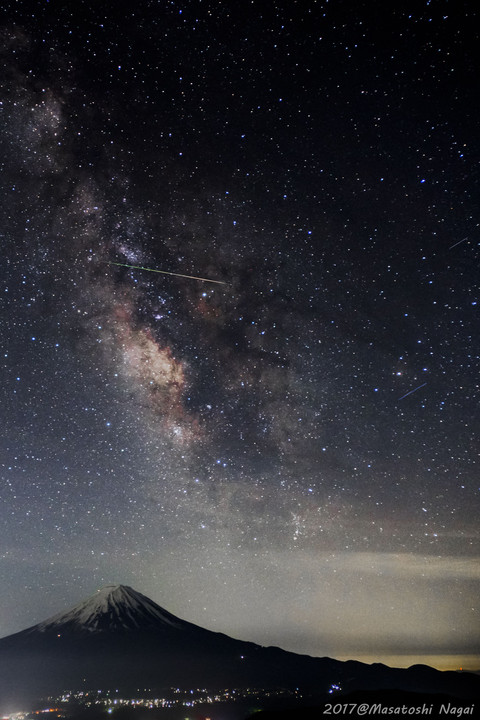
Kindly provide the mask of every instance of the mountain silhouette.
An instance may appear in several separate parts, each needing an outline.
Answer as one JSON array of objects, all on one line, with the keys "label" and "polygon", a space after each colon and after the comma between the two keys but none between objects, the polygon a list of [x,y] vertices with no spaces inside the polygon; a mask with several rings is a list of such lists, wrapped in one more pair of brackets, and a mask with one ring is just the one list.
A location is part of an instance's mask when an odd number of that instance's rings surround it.
[{"label": "mountain silhouette", "polygon": [[406,670],[391,668],[381,664],[368,665],[355,661],[343,662],[328,658],[315,658],[232,638],[224,634],[210,631],[176,617],[145,596],[126,585],[108,585],[66,612],[60,613],[34,626],[0,640],[0,710],[5,712],[35,701],[39,697],[57,694],[68,689],[117,689],[125,696],[172,687],[189,688],[285,688],[315,694],[327,693],[332,684],[341,686],[342,691],[392,689],[434,693],[442,691],[456,697],[471,698],[480,697],[480,677],[466,673],[441,672],[426,666],[415,666]]}]

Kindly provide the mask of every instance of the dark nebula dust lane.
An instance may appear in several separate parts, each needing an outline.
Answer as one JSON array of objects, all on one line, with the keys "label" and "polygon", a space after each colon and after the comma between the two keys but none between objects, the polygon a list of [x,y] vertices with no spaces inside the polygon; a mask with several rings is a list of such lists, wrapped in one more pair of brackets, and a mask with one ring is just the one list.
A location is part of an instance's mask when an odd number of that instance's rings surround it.
[{"label": "dark nebula dust lane", "polygon": [[317,655],[406,664],[424,660],[438,667],[478,667],[479,382],[478,87],[475,65],[477,10],[462,3],[412,3],[409,8],[379,7],[377,3],[323,2],[141,2],[128,10],[110,2],[67,6],[54,0],[1,9],[0,75],[2,407],[0,521],[1,636],[23,629],[110,582],[132,585],[181,618],[237,637]]}]

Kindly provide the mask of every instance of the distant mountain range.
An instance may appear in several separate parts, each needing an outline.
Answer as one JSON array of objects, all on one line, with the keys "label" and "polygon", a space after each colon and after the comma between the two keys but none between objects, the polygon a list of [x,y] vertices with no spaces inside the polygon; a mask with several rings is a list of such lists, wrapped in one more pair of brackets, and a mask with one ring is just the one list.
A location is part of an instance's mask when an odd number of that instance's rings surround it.
[{"label": "distant mountain range", "polygon": [[426,693],[442,692],[458,698],[480,698],[480,677],[469,673],[442,672],[420,665],[407,669],[394,669],[381,664],[368,665],[355,661],[343,662],[327,658],[314,658],[231,638],[223,634],[210,631],[175,617],[148,598],[127,586],[110,584],[67,612],[58,614],[30,628],[0,640],[0,711],[26,708],[38,698],[57,694],[68,689],[117,689],[125,696],[171,687],[190,688],[238,688],[242,687],[299,689],[303,692],[317,695],[328,692],[332,685],[340,686],[344,691],[393,689]]}]

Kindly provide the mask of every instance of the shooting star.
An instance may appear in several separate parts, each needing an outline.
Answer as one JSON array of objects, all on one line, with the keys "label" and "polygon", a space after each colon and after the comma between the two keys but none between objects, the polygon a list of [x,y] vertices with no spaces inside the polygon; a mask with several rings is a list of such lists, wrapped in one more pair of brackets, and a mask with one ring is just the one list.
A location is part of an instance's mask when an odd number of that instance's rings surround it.
[{"label": "shooting star", "polygon": [[400,398],[399,397],[399,401],[403,399],[409,395],[415,392],[426,385],[428,383],[423,383],[423,384],[412,390],[408,392]]},{"label": "shooting star", "polygon": [[108,264],[118,266],[158,273],[163,274],[190,279],[218,284],[227,285],[227,283],[223,281],[215,280],[202,277],[193,276],[161,270],[126,264],[116,262],[106,261]]},{"label": "shooting star", "polygon": [[461,240],[457,242],[451,246],[450,245],[449,250],[453,249],[453,248],[462,243],[468,239],[468,237],[466,237]]}]

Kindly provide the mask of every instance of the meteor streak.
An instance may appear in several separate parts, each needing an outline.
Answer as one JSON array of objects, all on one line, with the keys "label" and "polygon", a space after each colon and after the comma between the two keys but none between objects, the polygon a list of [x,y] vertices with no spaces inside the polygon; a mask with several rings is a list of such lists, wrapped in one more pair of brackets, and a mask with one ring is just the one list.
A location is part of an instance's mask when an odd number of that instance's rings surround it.
[{"label": "meteor streak", "polygon": [[228,285],[226,282],[200,277],[177,273],[155,269],[143,267],[144,266],[137,266],[115,262],[107,261],[110,265],[125,267],[163,274],[190,279],[218,284]]},{"label": "meteor streak", "polygon": [[423,383],[423,384],[412,390],[408,392],[400,398],[399,397],[399,401],[403,399],[409,395],[415,392],[426,385],[428,383]]},{"label": "meteor streak", "polygon": [[449,247],[449,250],[453,249],[453,248],[467,240],[468,240],[468,236],[466,237]]}]

